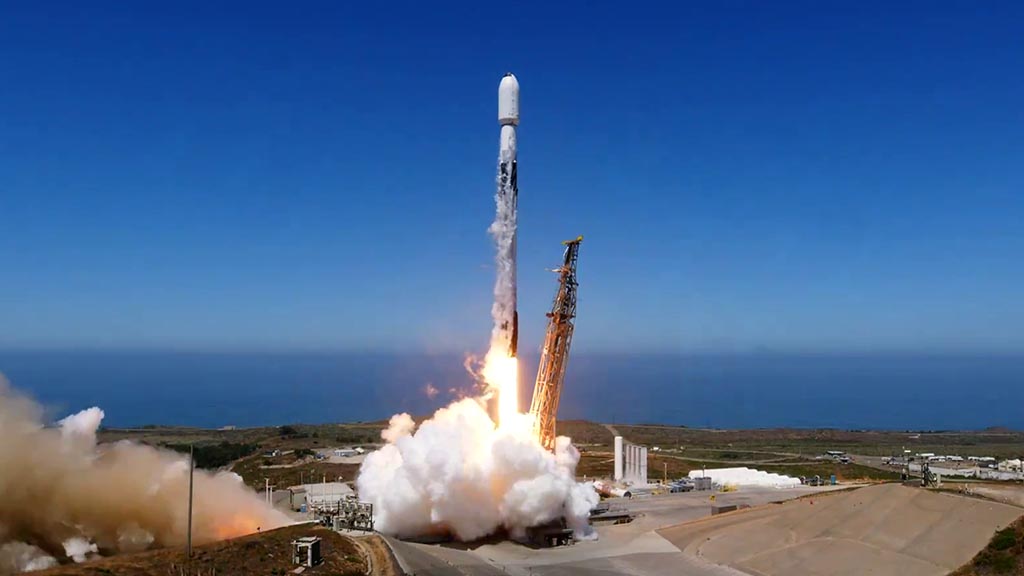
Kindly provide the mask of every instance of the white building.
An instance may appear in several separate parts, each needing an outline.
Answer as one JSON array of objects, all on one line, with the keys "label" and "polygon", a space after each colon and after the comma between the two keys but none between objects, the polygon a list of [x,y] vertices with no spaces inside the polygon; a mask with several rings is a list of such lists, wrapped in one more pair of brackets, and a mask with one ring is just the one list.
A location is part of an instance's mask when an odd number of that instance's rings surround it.
[{"label": "white building", "polygon": [[646,485],[648,481],[647,447],[631,444],[625,444],[621,436],[616,436],[614,442],[615,457],[614,468],[614,480],[636,485]]},{"label": "white building", "polygon": [[348,496],[354,495],[354,491],[349,485],[342,482],[326,482],[305,484],[291,488],[292,494],[292,509],[299,509],[304,503],[308,509],[318,507],[326,507],[336,506]]},{"label": "white building", "polygon": [[688,474],[691,479],[702,477],[707,477],[711,478],[712,483],[718,486],[752,486],[782,488],[796,487],[801,485],[800,480],[789,476],[765,472],[743,467],[729,468],[694,470]]},{"label": "white building", "polygon": [[1008,459],[1010,460],[1005,460],[998,463],[997,468],[998,470],[1008,472],[1020,472],[1022,468],[1022,461],[1019,459]]},{"label": "white building", "polygon": [[620,436],[614,436],[614,471],[613,480],[619,482],[623,480],[624,471],[623,470],[623,438]]}]

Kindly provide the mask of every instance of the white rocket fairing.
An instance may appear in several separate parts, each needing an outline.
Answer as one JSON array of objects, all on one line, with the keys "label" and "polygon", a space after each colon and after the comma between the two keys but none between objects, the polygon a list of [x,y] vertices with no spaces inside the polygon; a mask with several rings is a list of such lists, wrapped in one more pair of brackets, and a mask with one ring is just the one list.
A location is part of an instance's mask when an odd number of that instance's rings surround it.
[{"label": "white rocket fairing", "polygon": [[518,324],[516,282],[516,239],[517,217],[517,153],[516,132],[519,121],[519,85],[515,76],[509,72],[500,81],[498,93],[498,119],[501,126],[497,201],[499,220],[503,220],[504,230],[511,236],[506,243],[499,242],[498,261],[509,269],[499,271],[499,283],[504,275],[506,297],[499,315],[500,337],[506,342],[509,356],[514,358],[517,354],[518,336]]}]

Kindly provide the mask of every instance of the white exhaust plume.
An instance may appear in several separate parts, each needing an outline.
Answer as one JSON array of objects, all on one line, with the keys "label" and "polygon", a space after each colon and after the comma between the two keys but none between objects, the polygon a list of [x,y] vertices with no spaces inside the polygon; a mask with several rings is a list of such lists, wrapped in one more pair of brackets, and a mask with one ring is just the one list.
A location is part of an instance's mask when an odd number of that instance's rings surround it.
[{"label": "white exhaust plume", "polygon": [[[490,397],[497,395],[497,422],[513,419],[518,412],[518,380],[517,359],[518,335],[516,259],[517,199],[515,179],[514,132],[511,126],[504,126],[513,132],[513,152],[503,151],[503,156],[499,161],[499,172],[497,190],[495,219],[488,229],[495,242],[496,251],[495,262],[497,271],[494,288],[494,301],[492,307],[493,326],[489,351],[485,359],[482,375],[487,383]],[[512,178],[508,178],[509,163],[511,167]]]},{"label": "white exhaust plume", "polygon": [[77,563],[84,562],[92,556],[98,553],[98,546],[85,538],[76,536],[68,539],[63,544],[64,549],[67,556]]},{"label": "white exhaust plume", "polygon": [[[179,454],[125,441],[97,447],[96,432],[104,414],[99,408],[91,408],[60,421],[57,428],[44,427],[40,406],[11,390],[0,375],[0,507],[0,575],[49,567],[59,562],[82,561],[94,556],[168,546],[184,546],[187,532],[188,461]],[[289,518],[268,506],[231,473],[214,474],[196,470],[192,541],[199,544],[290,524]]]},{"label": "white exhaust plume", "polygon": [[504,528],[514,537],[523,537],[526,528],[564,517],[580,538],[592,537],[587,516],[600,499],[590,483],[577,483],[574,476],[579,454],[567,438],[560,437],[554,454],[542,449],[533,436],[528,415],[520,415],[516,422],[507,422],[497,429],[479,400],[463,399],[441,409],[417,428],[408,414],[395,415],[381,436],[388,442],[384,447],[366,457],[356,481],[360,499],[374,504],[375,528],[384,533],[405,537],[447,533],[464,542],[478,539]]},{"label": "white exhaust plume", "polygon": [[492,306],[492,317],[494,324],[491,340],[493,347],[499,347],[507,354],[512,345],[511,339],[513,335],[517,304],[516,281],[516,243],[517,221],[517,199],[510,183],[501,181],[499,176],[498,187],[495,197],[496,209],[495,218],[488,230],[495,243],[496,250],[495,263],[497,272],[494,288],[494,302]]}]

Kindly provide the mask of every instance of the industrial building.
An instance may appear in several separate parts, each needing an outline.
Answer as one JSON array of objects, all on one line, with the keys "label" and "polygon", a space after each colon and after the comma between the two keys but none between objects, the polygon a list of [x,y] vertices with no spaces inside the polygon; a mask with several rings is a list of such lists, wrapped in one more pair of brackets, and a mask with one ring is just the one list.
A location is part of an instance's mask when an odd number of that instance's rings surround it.
[{"label": "industrial building", "polygon": [[291,509],[296,511],[303,510],[311,511],[319,507],[336,506],[346,498],[354,495],[354,490],[347,484],[339,482],[304,484],[290,488],[291,496]]}]

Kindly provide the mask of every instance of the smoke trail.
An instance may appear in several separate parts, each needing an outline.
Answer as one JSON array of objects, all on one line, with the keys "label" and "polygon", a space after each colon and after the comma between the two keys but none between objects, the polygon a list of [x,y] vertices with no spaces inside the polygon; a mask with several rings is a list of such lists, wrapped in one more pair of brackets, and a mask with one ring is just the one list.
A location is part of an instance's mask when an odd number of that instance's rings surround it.
[{"label": "smoke trail", "polygon": [[[514,156],[510,158],[499,157],[495,199],[496,205],[495,218],[488,230],[495,243],[496,249],[496,277],[492,310],[493,327],[490,348],[505,351],[511,350],[517,300],[516,285],[517,187],[515,161]],[[508,126],[510,137],[514,140],[514,131]]]},{"label": "smoke trail", "polygon": [[518,334],[516,271],[517,186],[516,138],[514,125],[502,125],[495,198],[496,208],[495,219],[488,230],[496,245],[496,276],[492,309],[493,326],[489,351],[484,362],[483,374],[492,398],[497,391],[497,422],[501,424],[515,419],[519,412],[518,399],[518,363],[516,358]]},{"label": "smoke trail", "polygon": [[555,454],[542,449],[533,436],[528,415],[497,429],[479,400],[464,399],[439,410],[418,428],[407,414],[395,415],[382,435],[388,445],[366,457],[356,483],[360,499],[374,504],[375,528],[382,532],[403,537],[449,533],[459,540],[470,541],[504,528],[516,537],[523,536],[526,528],[564,517],[580,538],[592,536],[588,521],[589,512],[599,501],[591,483],[582,484],[575,481],[575,469],[580,456],[567,438],[559,437]]},{"label": "smoke trail", "polygon": [[[0,527],[0,575],[47,567],[57,562],[82,561],[95,555],[142,550],[152,547],[184,545],[187,533],[188,463],[179,454],[125,441],[97,447],[95,434],[104,414],[99,408],[91,408],[60,421],[57,428],[44,426],[40,406],[11,390],[0,374]],[[269,507],[234,474],[196,471],[193,541],[202,543],[289,524],[287,516]]]}]

